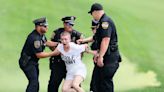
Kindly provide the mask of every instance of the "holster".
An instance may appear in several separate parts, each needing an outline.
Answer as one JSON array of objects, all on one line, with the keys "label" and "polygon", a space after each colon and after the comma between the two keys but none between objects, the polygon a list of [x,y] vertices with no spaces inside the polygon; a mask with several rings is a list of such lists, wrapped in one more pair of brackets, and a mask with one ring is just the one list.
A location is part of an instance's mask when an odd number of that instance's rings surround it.
[{"label": "holster", "polygon": [[117,51],[118,49],[118,45],[117,44],[115,45],[110,45],[110,51],[113,52]]},{"label": "holster", "polygon": [[31,56],[29,56],[25,53],[23,53],[20,59],[21,65],[24,67],[26,67],[29,62],[31,58]]},{"label": "holster", "polygon": [[106,50],[106,55],[110,55],[113,51],[114,52],[118,51],[118,45],[117,44],[115,45],[111,45],[111,43],[108,47],[107,52]]}]

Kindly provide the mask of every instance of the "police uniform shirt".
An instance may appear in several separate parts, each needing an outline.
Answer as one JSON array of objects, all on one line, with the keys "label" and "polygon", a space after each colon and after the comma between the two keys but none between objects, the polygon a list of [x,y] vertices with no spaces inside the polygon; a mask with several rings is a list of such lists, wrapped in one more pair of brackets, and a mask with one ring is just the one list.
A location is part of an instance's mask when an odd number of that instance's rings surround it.
[{"label": "police uniform shirt", "polygon": [[21,54],[25,53],[29,56],[30,56],[32,61],[35,61],[32,63],[37,63],[39,59],[39,58],[36,57],[36,53],[43,52],[43,51],[45,48],[45,43],[47,40],[45,36],[46,35],[41,35],[35,30],[33,31],[29,34],[24,46]]},{"label": "police uniform shirt", "polygon": [[105,14],[104,14],[99,21],[99,23],[95,36],[96,36],[97,44],[98,49],[100,49],[101,42],[104,37],[109,37],[110,38],[110,42],[107,50],[106,55],[108,54],[109,56],[110,52],[110,46],[113,45],[117,44],[117,35],[115,26],[112,20]]},{"label": "police uniform shirt", "polygon": [[91,50],[97,50],[98,49],[97,44],[96,38],[94,34],[93,39],[94,41],[92,43],[90,47],[91,47]]}]

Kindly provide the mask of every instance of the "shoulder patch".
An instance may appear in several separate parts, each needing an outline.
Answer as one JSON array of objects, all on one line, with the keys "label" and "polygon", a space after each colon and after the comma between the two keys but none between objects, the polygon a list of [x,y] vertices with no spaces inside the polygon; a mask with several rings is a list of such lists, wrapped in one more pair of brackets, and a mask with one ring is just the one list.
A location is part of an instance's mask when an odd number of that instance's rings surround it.
[{"label": "shoulder patch", "polygon": [[36,40],[38,41],[34,41],[34,47],[37,49],[41,46],[40,41]]},{"label": "shoulder patch", "polygon": [[107,29],[109,27],[109,23],[107,22],[102,22],[102,24],[101,25],[103,29]]}]

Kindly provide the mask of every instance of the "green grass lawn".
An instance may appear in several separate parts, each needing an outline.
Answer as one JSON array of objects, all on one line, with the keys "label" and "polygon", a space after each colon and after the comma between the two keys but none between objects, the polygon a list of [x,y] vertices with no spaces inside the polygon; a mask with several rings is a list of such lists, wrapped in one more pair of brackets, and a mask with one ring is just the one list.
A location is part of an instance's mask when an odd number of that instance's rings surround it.
[{"label": "green grass lawn", "polygon": [[[160,0],[104,0],[100,1],[96,0],[98,2],[102,3],[107,14],[112,17],[116,25],[119,37],[119,45],[121,53],[124,58],[116,75],[114,79],[116,85],[115,86],[117,92],[164,92],[164,76],[163,72],[164,60],[164,41],[163,31],[164,29],[163,23],[164,19],[164,7],[163,5],[164,1]],[[95,0],[81,1],[83,0],[45,0],[25,0],[27,1],[19,0],[0,0],[1,5],[0,8],[0,35],[1,39],[0,48],[0,87],[0,92],[24,92],[25,89],[28,82],[25,76],[18,66],[18,61],[21,50],[25,40],[28,34],[33,30],[34,26],[32,23],[32,20],[39,17],[45,16],[48,18],[49,26],[49,30],[46,36],[50,38],[52,31],[57,28],[62,26],[61,17],[69,15],[73,15],[77,17],[76,24],[74,28],[78,30],[83,33],[86,38],[92,34],[90,30],[91,21],[92,17],[86,13],[90,10],[90,6]],[[46,92],[50,73],[48,59],[41,59],[40,62],[40,92]],[[83,83],[82,87],[87,91],[89,90],[89,85],[93,67],[92,56],[87,54],[83,59],[87,67],[88,71],[87,79]],[[157,81],[161,84],[156,85]],[[49,51],[47,47],[46,51]]]}]

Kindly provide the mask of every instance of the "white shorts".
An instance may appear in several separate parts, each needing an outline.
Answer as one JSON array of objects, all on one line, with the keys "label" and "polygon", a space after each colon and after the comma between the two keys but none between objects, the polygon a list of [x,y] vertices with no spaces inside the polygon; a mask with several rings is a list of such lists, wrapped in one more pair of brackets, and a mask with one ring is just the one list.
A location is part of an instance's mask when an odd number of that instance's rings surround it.
[{"label": "white shorts", "polygon": [[76,75],[82,76],[85,80],[86,76],[87,73],[85,65],[83,65],[76,67],[72,67],[72,69],[71,70],[67,70],[66,79],[67,80],[73,80]]}]

